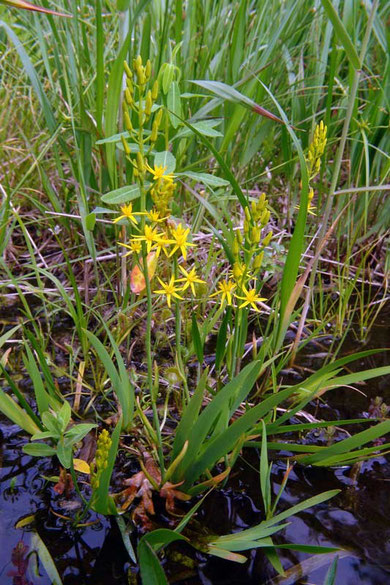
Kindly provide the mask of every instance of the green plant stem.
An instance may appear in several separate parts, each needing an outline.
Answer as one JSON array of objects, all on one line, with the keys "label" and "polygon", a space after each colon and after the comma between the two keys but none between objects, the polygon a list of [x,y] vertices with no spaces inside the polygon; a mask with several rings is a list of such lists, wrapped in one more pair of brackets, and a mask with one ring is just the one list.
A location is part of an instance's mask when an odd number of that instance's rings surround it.
[{"label": "green plant stem", "polygon": [[[147,319],[146,326],[145,345],[147,365],[147,380],[148,388],[151,398],[154,425],[157,438],[157,449],[160,467],[161,477],[161,481],[164,482],[164,475],[165,471],[160,424],[156,400],[156,396],[153,390],[153,365],[151,335],[153,310],[152,305],[152,296],[148,268],[147,256],[148,258],[146,242],[142,241],[142,255],[143,271],[145,280],[147,301]],[[140,193],[141,195],[140,202],[141,212],[145,214],[146,208],[146,193],[143,178],[143,173],[140,171],[139,178]],[[139,124],[138,142],[140,154],[144,157],[143,124]],[[145,215],[141,215],[141,230],[144,230],[145,224]],[[139,107],[141,107],[142,101],[142,93],[140,89],[139,96]]]},{"label": "green plant stem", "polygon": [[81,499],[85,507],[84,508],[81,515],[77,521],[77,523],[81,521],[85,517],[87,513],[90,508],[92,502],[92,498],[88,501],[86,500],[80,490],[74,468],[73,459],[73,457],[71,461],[70,472],[75,490],[78,495]]},{"label": "green plant stem", "polygon": [[231,379],[235,376],[237,372],[236,371],[239,366],[239,358],[242,356],[238,356],[239,342],[241,335],[241,323],[242,309],[236,308],[234,331],[233,340],[233,346],[231,368]]},{"label": "green plant stem", "polygon": [[[183,382],[184,391],[186,403],[188,403],[190,398],[189,393],[187,382],[185,375],[184,366],[181,349],[181,319],[180,300],[175,298],[175,336],[176,350],[177,362],[180,370],[180,374]],[[174,273],[175,281],[178,277],[178,264],[176,256],[174,258]]]},{"label": "green plant stem", "polygon": [[[150,392],[154,425],[158,443],[157,447],[162,483],[164,482],[164,474],[165,470],[164,465],[164,459],[162,445],[162,441],[158,411],[156,401],[156,396],[153,390],[153,368],[152,349],[151,338],[152,316],[153,316],[151,290],[150,281],[148,273],[147,257],[146,242],[142,242],[142,256],[147,299],[147,320],[146,327],[145,346],[147,362],[147,371],[148,391]],[[141,209],[144,210],[145,206]],[[143,186],[141,192],[142,194]]]}]

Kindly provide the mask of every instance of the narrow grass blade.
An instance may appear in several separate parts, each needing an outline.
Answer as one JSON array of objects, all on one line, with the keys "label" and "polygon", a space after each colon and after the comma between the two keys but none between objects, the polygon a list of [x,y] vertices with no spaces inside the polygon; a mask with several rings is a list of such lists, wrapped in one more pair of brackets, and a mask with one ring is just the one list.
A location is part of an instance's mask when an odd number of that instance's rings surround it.
[{"label": "narrow grass blade", "polygon": [[[278,404],[291,395],[291,389],[287,389],[273,395],[266,399],[260,404],[252,408],[243,415],[231,425],[208,445],[202,450],[202,454],[197,456],[192,462],[191,466],[186,471],[184,475],[185,481],[185,486],[191,485],[203,473],[208,469],[211,469],[220,458],[233,449],[238,440],[254,426],[259,420],[263,416],[268,413]],[[252,386],[246,391],[249,392]]]},{"label": "narrow grass blade", "polygon": [[[352,450],[360,447],[365,444],[385,435],[390,432],[390,420],[387,420],[361,432],[353,436],[338,442],[331,446],[326,448],[319,453],[307,456],[300,459],[301,463],[308,465],[320,464],[328,458],[336,456],[340,456],[340,462],[343,462],[343,454],[350,454]],[[336,464],[337,460],[333,458],[334,464]]]},{"label": "narrow grass blade", "polygon": [[192,80],[190,82],[198,85],[210,91],[224,100],[232,101],[234,103],[238,103],[254,112],[281,124],[285,124],[285,122],[247,97],[242,94],[234,88],[224,83],[216,81]]},{"label": "narrow grass blade", "polygon": [[347,32],[344,25],[339,16],[331,0],[321,0],[324,9],[329,19],[332,23],[336,36],[343,46],[349,60],[355,69],[360,69],[361,65],[359,57],[350,37]]},{"label": "narrow grass blade", "polygon": [[104,366],[111,382],[113,390],[116,394],[121,405],[123,416],[123,422],[124,428],[128,428],[130,421],[130,398],[128,390],[128,387],[123,387],[121,379],[117,369],[114,364],[107,350],[98,338],[90,331],[86,331],[86,334],[91,344],[94,348],[100,360]]},{"label": "narrow grass blade", "polygon": [[331,565],[328,571],[323,585],[334,585],[336,577],[338,561],[338,556],[336,556]]},{"label": "narrow grass blade", "polygon": [[33,533],[31,540],[31,546],[36,552],[49,578],[52,585],[62,585],[62,581],[59,574],[52,557],[46,546],[41,538],[38,533]]},{"label": "narrow grass blade", "polygon": [[239,396],[242,401],[250,391],[261,370],[262,364],[258,362],[253,362],[247,366],[230,382],[223,388],[219,392],[208,406],[203,411],[196,421],[192,428],[191,433],[187,437],[189,441],[189,446],[186,455],[174,475],[174,481],[177,482],[184,478],[187,479],[187,468],[193,468],[194,460],[201,446],[220,414],[233,398]]},{"label": "narrow grass blade", "polygon": [[34,90],[41,105],[47,125],[51,133],[55,131],[57,124],[48,99],[44,91],[36,71],[27,53],[18,37],[15,33],[4,21],[0,21],[0,28],[2,27],[13,44],[20,58]]},{"label": "narrow grass blade", "polygon": [[178,425],[175,431],[175,436],[172,449],[171,461],[174,461],[181,451],[185,442],[189,437],[193,426],[198,418],[202,403],[208,377],[208,367],[203,373],[195,390],[187,406],[183,411]]},{"label": "narrow grass blade", "polygon": [[166,576],[157,556],[150,544],[146,541],[141,540],[137,549],[138,555],[138,559],[142,581],[142,585],[169,585]]},{"label": "narrow grass blade", "polygon": [[26,431],[32,435],[42,430],[37,426],[32,418],[7,394],[0,389],[0,411],[15,424],[16,424]]}]

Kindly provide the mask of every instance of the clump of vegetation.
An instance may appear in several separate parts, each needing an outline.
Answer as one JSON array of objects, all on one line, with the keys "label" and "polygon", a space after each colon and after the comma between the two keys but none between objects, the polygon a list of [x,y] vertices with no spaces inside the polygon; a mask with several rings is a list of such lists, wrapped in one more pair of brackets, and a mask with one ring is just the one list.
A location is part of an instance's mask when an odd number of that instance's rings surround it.
[{"label": "clump of vegetation", "polygon": [[[15,49],[2,57],[2,96],[10,106],[0,115],[10,131],[1,152],[11,171],[3,176],[0,226],[5,304],[16,304],[18,317],[0,338],[4,352],[0,362],[5,381],[0,393],[0,411],[31,437],[22,450],[31,457],[57,457],[60,468],[55,480],[57,494],[75,490],[81,506],[64,520],[79,528],[87,525],[91,512],[116,517],[131,563],[139,566],[142,583],[168,583],[158,553],[177,540],[201,553],[245,564],[244,551],[261,548],[276,572],[284,574],[278,548],[314,553],[335,552],[335,548],[281,543],[273,536],[285,528],[288,517],[336,496],[338,490],[326,491],[279,512],[278,505],[292,467],[289,461],[279,493],[273,498],[269,450],[289,453],[300,465],[325,466],[353,465],[389,450],[387,408],[370,409],[370,418],[307,421],[304,411],[331,391],[390,374],[389,366],[354,372],[348,366],[376,353],[370,349],[337,357],[354,318],[362,341],[385,300],[388,232],[384,219],[387,170],[384,126],[386,99],[378,63],[387,59],[381,18],[387,12],[375,1],[341,17],[331,2],[323,0],[317,11],[309,3],[276,3],[268,8],[249,2],[174,3],[124,3],[119,16],[99,0],[94,5],[74,3],[69,20],[52,13],[41,17],[12,13],[19,26],[0,21],[0,42]],[[194,516],[211,490],[223,489],[244,448],[259,450],[259,481],[264,517],[256,526],[231,534],[195,534]],[[333,343],[322,366],[295,384],[286,384],[282,373],[296,364],[302,347],[328,333],[330,322]],[[359,425],[351,436],[335,441],[330,429],[327,445],[304,445],[290,436],[315,429]],[[170,521],[167,525],[156,512],[155,502],[163,502]],[[119,467],[131,460],[135,471],[123,478]],[[234,10],[229,39],[217,49]],[[21,543],[21,575],[26,581],[25,546]],[[36,120],[22,111],[25,99],[38,115]],[[32,382],[28,392],[20,382],[20,373]],[[137,528],[144,535],[137,542],[128,535]],[[325,581],[332,584],[337,564],[333,564]],[[45,569],[60,580],[51,560]],[[25,170],[22,151],[33,164]],[[21,88],[11,93],[15,75]],[[201,29],[203,41],[192,42]],[[36,546],[49,555],[41,540]]]}]

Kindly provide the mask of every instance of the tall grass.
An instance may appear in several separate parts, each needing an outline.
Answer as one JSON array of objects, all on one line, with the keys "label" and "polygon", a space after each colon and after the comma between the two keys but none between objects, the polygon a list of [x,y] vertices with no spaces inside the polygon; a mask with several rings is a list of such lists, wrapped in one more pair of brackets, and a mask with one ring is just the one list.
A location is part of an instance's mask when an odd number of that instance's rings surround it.
[{"label": "tall grass", "polygon": [[[122,185],[123,178],[115,172],[116,159],[122,155],[111,142],[98,146],[96,142],[117,132],[122,75],[122,61],[141,52],[155,64],[172,63],[181,73],[175,74],[182,94],[181,105],[185,119],[192,115],[192,121],[218,116],[221,135],[213,140],[216,148],[244,186],[258,185],[268,193],[280,214],[287,204],[287,219],[291,222],[293,206],[297,204],[298,157],[284,128],[254,114],[237,103],[223,101],[217,97],[204,99],[190,81],[196,79],[224,81],[257,103],[276,113],[272,99],[276,99],[291,124],[296,125],[301,146],[306,148],[315,124],[322,117],[327,124],[330,160],[339,140],[354,63],[347,65],[348,50],[321,4],[310,2],[247,2],[236,3],[207,1],[197,6],[184,2],[154,2],[124,3],[118,9],[100,4],[72,3],[73,19],[9,11],[3,14],[1,38],[4,47],[1,92],[6,101],[15,101],[15,74],[19,85],[17,110],[24,94],[39,117],[35,124],[42,137],[47,136],[49,158],[42,153],[34,163],[46,196],[32,196],[31,203],[42,211],[46,208],[79,216],[84,235],[90,256],[96,257],[96,241],[87,225],[90,213],[99,202],[99,194]],[[337,228],[342,236],[347,230],[361,240],[386,229],[386,191],[370,191],[370,185],[385,184],[388,173],[388,135],[385,131],[388,105],[386,90],[389,62],[384,24],[389,8],[381,4],[373,19],[373,34],[369,37],[363,75],[353,102],[345,154],[350,155],[350,172],[343,175],[333,188],[367,187],[367,191],[351,192],[336,196],[334,211],[339,213],[354,196],[351,210]],[[196,170],[200,155],[206,165],[211,153],[192,135],[174,141],[173,148],[179,167]],[[344,33],[354,44],[362,42],[367,20],[368,5],[351,6],[346,2],[339,10]],[[3,112],[3,127],[10,131],[16,124],[36,142],[27,108],[21,112],[21,118],[11,117],[12,107]],[[325,167],[317,186],[319,210],[328,206],[328,178]],[[10,198],[20,186],[18,181],[7,189]],[[69,221],[58,217],[57,222],[69,227]]]}]

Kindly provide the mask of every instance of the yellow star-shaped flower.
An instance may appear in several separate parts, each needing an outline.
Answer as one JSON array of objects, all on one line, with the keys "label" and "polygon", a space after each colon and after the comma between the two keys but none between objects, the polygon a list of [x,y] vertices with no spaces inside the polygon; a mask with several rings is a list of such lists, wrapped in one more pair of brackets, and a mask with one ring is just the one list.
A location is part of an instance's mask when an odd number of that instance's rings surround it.
[{"label": "yellow star-shaped flower", "polygon": [[133,240],[132,242],[131,240],[129,245],[121,242],[118,242],[118,244],[130,250],[130,251],[123,255],[126,257],[134,253],[139,254],[141,251],[141,241],[137,240]]},{"label": "yellow star-shaped flower", "polygon": [[168,258],[168,252],[167,247],[171,244],[171,240],[168,239],[165,234],[164,235],[160,235],[160,236],[155,242],[153,247],[156,249],[157,257],[158,257],[161,251],[161,249]]},{"label": "yellow star-shaped flower", "polygon": [[255,311],[260,312],[260,310],[256,305],[255,303],[264,301],[267,299],[265,298],[259,297],[255,289],[253,289],[247,290],[243,285],[242,290],[245,296],[243,297],[236,295],[235,295],[237,299],[244,300],[244,302],[238,307],[241,308],[250,305]]},{"label": "yellow star-shaped flower", "polygon": [[149,172],[153,175],[153,180],[159,182],[164,181],[168,183],[173,183],[174,177],[175,176],[171,173],[164,174],[167,168],[165,165],[165,167],[161,165],[156,165],[152,168],[146,163],[145,162],[145,166]]},{"label": "yellow star-shaped flower", "polygon": [[190,287],[193,294],[195,297],[195,283],[203,284],[205,281],[197,277],[195,268],[194,268],[189,272],[188,272],[181,266],[179,266],[179,269],[185,277],[177,279],[177,282],[184,282],[184,285],[182,289],[184,291],[189,287]]},{"label": "yellow star-shaped flower", "polygon": [[153,208],[153,209],[147,212],[146,211],[146,216],[150,221],[154,223],[158,223],[163,221],[167,219],[167,217],[160,217],[160,212]]},{"label": "yellow star-shaped flower", "polygon": [[191,244],[186,241],[190,232],[190,228],[184,229],[180,223],[175,229],[171,230],[171,234],[170,234],[173,239],[168,242],[173,243],[174,247],[170,254],[171,257],[179,248],[185,260],[187,257],[187,248],[196,246],[196,244]]},{"label": "yellow star-shaped flower", "polygon": [[153,292],[158,294],[162,294],[166,296],[168,307],[171,307],[171,297],[183,300],[183,297],[179,296],[176,292],[182,290],[180,287],[175,287],[175,279],[173,274],[170,279],[169,283],[164,283],[161,279],[157,277],[163,289],[154,290]]},{"label": "yellow star-shaped flower", "polygon": [[147,245],[147,252],[149,253],[156,243],[160,241],[162,235],[157,232],[157,228],[152,228],[145,224],[144,231],[144,235],[136,235],[133,237],[133,241],[145,241]]},{"label": "yellow star-shaped flower", "polygon": [[[122,213],[123,214],[113,220],[114,224],[118,222],[122,219],[127,219],[135,225],[138,223],[133,211],[132,204],[132,203],[127,204],[129,205],[124,205],[120,208]],[[137,215],[142,215],[142,213],[141,212],[137,212],[136,211]]]},{"label": "yellow star-shaped flower", "polygon": [[226,300],[228,305],[232,305],[232,291],[236,288],[236,284],[231,280],[230,279],[227,281],[223,281],[218,283],[219,290],[218,290],[209,297],[213,297],[217,295],[221,295],[221,305],[224,305],[223,304],[226,298]]}]

